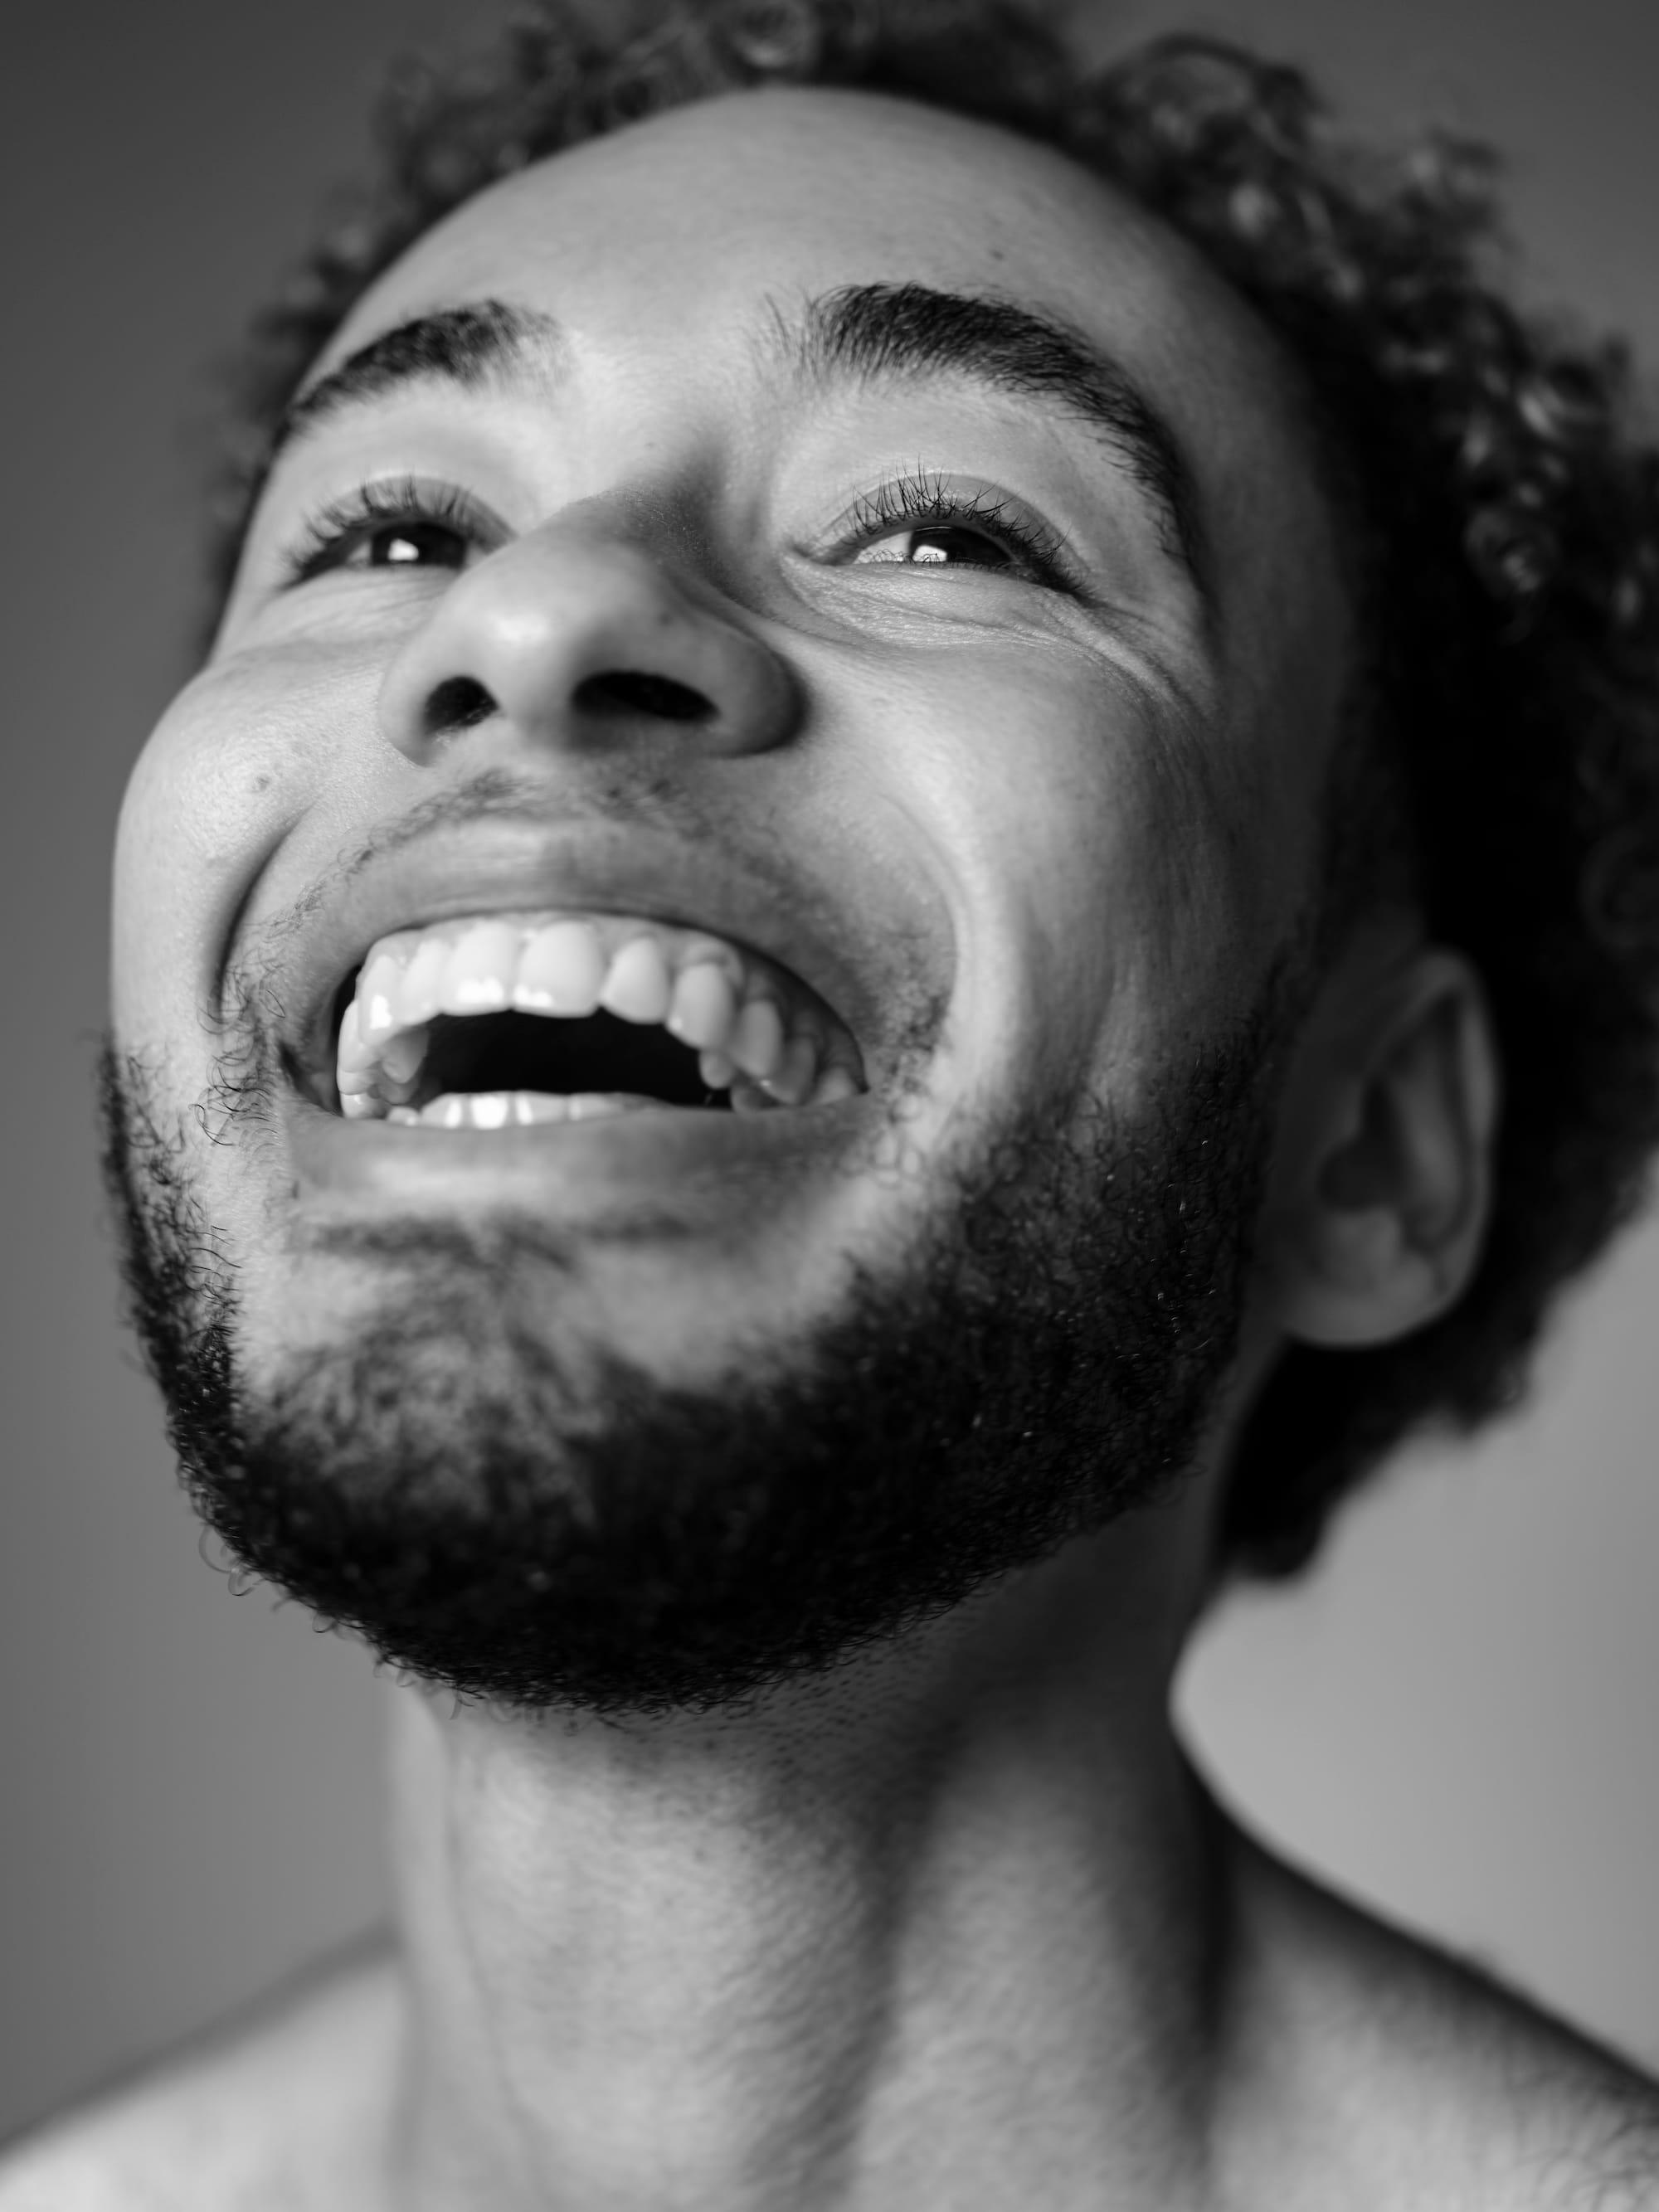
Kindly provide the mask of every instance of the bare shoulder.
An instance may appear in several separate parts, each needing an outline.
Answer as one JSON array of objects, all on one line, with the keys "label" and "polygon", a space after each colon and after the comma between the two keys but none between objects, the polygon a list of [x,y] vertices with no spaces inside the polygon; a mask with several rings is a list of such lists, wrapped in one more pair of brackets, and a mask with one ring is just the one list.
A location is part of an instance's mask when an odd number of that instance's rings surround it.
[{"label": "bare shoulder", "polygon": [[1355,2212],[1432,2206],[1447,2212],[1659,2212],[1659,2084],[1470,1967],[1373,1919],[1237,1837],[1232,1862],[1233,1954],[1226,2008],[1224,2129],[1233,2202],[1274,2203],[1278,2212],[1325,2212],[1338,2201]]},{"label": "bare shoulder", "polygon": [[0,2149],[0,2212],[373,2212],[378,2200],[378,2149],[386,2122],[402,2012],[400,1978],[391,1951],[380,1948],[323,1967],[191,2050]]}]

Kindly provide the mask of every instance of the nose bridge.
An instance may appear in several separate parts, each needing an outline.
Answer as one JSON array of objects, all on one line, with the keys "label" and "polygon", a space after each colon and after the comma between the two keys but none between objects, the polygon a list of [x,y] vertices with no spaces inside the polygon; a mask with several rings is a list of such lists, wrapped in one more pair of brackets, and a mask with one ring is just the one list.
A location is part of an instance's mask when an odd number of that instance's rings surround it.
[{"label": "nose bridge", "polygon": [[432,614],[398,652],[382,684],[380,718],[388,740],[411,758],[424,759],[475,725],[499,721],[526,744],[558,746],[610,742],[676,725],[692,726],[701,744],[720,752],[757,750],[782,741],[794,721],[793,685],[778,654],[754,630],[670,569],[650,549],[615,529],[568,520],[551,522],[511,542],[457,577]]}]

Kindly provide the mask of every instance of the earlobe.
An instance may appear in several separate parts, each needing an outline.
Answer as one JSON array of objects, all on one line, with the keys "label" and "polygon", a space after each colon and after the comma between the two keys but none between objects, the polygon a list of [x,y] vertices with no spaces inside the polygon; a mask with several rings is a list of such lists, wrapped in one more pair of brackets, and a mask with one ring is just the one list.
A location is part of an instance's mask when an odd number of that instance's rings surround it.
[{"label": "earlobe", "polygon": [[1264,1224],[1264,1261],[1284,1333],[1309,1344],[1356,1346],[1389,1340],[1434,1319],[1459,1297],[1478,1259],[1490,1203],[1491,1155],[1498,1109],[1498,1069],[1490,1018],[1476,973],[1462,956],[1443,948],[1420,948],[1382,962],[1365,955],[1334,972],[1310,1021],[1287,1083],[1279,1153]]}]

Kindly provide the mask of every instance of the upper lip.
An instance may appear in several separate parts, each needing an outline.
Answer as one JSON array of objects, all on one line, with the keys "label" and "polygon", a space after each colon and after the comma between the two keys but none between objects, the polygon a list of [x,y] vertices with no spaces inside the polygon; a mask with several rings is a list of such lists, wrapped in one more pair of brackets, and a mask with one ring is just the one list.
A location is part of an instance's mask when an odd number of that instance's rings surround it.
[{"label": "upper lip", "polygon": [[324,884],[305,902],[295,928],[280,930],[282,957],[275,1025],[279,1043],[308,1077],[323,1077],[331,1070],[339,994],[378,939],[391,932],[465,915],[556,908],[623,913],[696,928],[762,952],[809,985],[852,1033],[868,1068],[880,1041],[882,945],[874,929],[866,937],[808,880],[783,880],[773,865],[653,830],[497,816],[429,831],[342,873],[337,888]]}]

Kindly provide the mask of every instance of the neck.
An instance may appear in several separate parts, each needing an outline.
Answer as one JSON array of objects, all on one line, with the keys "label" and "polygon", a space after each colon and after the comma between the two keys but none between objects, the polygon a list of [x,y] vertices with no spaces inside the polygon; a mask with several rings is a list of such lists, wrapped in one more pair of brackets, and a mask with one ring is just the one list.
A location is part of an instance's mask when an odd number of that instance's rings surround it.
[{"label": "neck", "polygon": [[412,2023],[404,2082],[398,2200],[432,2212],[487,2202],[499,2212],[778,2209],[872,2212],[978,2203],[1168,2204],[1182,2194],[1201,2141],[1207,1996],[1218,1942],[1206,1826],[1166,1721],[1167,1683],[1185,1623],[1182,1516],[1152,1514],[1006,1583],[896,1648],[726,1717],[621,1723],[460,1712],[410,1691],[398,1722],[397,1801]]}]

